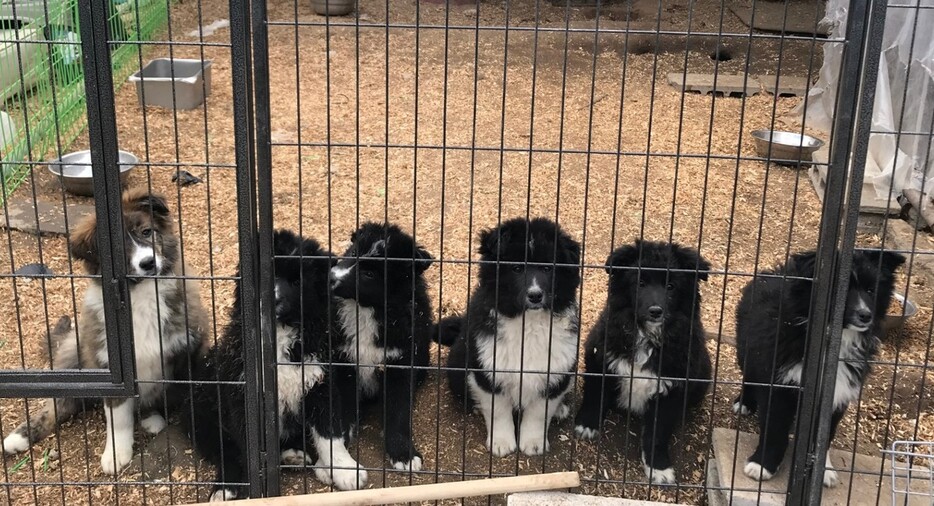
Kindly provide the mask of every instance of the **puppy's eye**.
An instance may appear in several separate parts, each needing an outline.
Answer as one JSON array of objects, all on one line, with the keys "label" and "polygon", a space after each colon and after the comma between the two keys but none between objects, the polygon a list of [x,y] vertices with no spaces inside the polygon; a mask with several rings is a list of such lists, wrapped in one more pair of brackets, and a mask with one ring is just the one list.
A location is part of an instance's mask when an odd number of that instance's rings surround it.
[{"label": "puppy's eye", "polygon": [[674,289],[674,284],[672,283],[668,283],[666,288],[670,291]]},{"label": "puppy's eye", "polygon": [[362,276],[363,277],[367,279],[371,279],[375,277],[375,273],[372,271],[368,270],[364,270],[360,272]]},{"label": "puppy's eye", "polygon": [[867,294],[872,295],[874,294],[874,288],[869,288],[866,290]]},{"label": "puppy's eye", "polygon": [[513,272],[519,273],[523,271],[524,270],[524,266],[522,265],[514,265],[512,268]]},{"label": "puppy's eye", "polygon": [[639,287],[645,287],[646,285],[646,283],[644,279],[640,279],[639,282]]},{"label": "puppy's eye", "polygon": [[148,238],[152,236],[153,230],[150,228],[145,228],[140,230],[140,236],[144,238]]},{"label": "puppy's eye", "polygon": [[542,269],[542,271],[546,272],[550,272],[552,270],[552,266],[543,266]]}]

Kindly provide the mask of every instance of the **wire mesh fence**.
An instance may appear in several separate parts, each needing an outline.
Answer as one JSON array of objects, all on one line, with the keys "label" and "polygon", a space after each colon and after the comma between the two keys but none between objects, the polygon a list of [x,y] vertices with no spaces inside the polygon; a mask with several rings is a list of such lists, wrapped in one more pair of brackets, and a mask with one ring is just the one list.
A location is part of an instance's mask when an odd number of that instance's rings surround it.
[{"label": "wire mesh fence", "polygon": [[[930,243],[923,134],[924,78],[922,61],[928,5],[814,1],[358,2],[338,16],[339,1],[100,1],[41,5],[74,16],[74,40],[50,37],[51,15],[13,30],[13,46],[54,52],[73,46],[86,64],[66,85],[46,78],[55,96],[17,92],[4,103],[16,130],[0,128],[0,164],[25,168],[22,184],[4,200],[1,266],[0,429],[5,454],[0,496],[8,504],[158,504],[394,487],[565,471],[580,473],[579,494],[691,504],[782,503],[930,504],[930,463],[911,453],[932,439]],[[71,150],[90,149],[82,167],[94,197],[81,196],[44,163]],[[881,131],[872,104],[898,94],[877,86],[902,71],[904,100],[893,100],[891,131]],[[21,151],[21,123],[54,126],[47,148]],[[22,64],[7,88],[25,90],[32,75]],[[65,105],[88,122],[87,134],[64,120]],[[59,113],[44,121],[32,101]],[[456,501],[504,503],[502,495]],[[132,72],[137,86],[120,86]],[[46,60],[38,72],[57,73]]]}]

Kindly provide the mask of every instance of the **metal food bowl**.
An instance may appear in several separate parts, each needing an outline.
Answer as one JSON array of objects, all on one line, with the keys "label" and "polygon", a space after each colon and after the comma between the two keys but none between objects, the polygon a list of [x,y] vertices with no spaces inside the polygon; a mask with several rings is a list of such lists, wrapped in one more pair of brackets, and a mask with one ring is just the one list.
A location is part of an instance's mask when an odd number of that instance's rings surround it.
[{"label": "metal food bowl", "polygon": [[755,140],[758,155],[779,164],[797,166],[803,163],[810,163],[812,159],[812,154],[823,146],[824,142],[817,138],[792,132],[765,130],[756,130],[751,133]]},{"label": "metal food bowl", "polygon": [[904,316],[901,311],[887,314],[883,319],[881,323],[882,331],[885,333],[899,329],[904,326],[908,319],[916,315],[918,311],[918,307],[911,301],[907,299],[901,294],[896,293],[892,295],[894,299],[899,302],[904,309]]},{"label": "metal food bowl", "polygon": [[[93,196],[93,181],[92,177],[93,169],[91,163],[90,151],[85,150],[71,153],[50,162],[49,167],[50,172],[59,177],[65,189],[71,193],[84,196]],[[130,170],[137,166],[140,160],[134,155],[125,151],[119,151],[120,181],[124,186]]]}]

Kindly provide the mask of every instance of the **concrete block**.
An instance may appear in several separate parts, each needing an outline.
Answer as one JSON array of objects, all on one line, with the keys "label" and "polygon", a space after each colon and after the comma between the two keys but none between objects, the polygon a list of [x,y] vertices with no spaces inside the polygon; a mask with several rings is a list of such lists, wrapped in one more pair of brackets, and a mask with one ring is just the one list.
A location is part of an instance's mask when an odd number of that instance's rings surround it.
[{"label": "concrete block", "polygon": [[819,22],[824,16],[823,2],[773,2],[759,1],[754,3],[749,7],[737,5],[730,7],[731,11],[746,25],[759,30],[780,33],[792,33],[825,36],[829,35],[829,27]]},{"label": "concrete block", "polygon": [[809,82],[807,78],[803,77],[783,75],[778,76],[778,82],[776,87],[776,76],[772,75],[757,75],[756,78],[762,85],[766,92],[775,95],[777,90],[778,96],[805,96],[809,88]]},{"label": "concrete block", "polygon": [[[718,487],[726,502],[735,506],[780,506],[784,504],[788,484],[791,447],[776,477],[761,483],[748,478],[743,472],[747,457],[754,451],[759,437],[751,433],[739,432],[733,429],[715,428],[713,434],[713,446],[718,478]],[[890,460],[879,456],[869,456],[831,448],[830,458],[840,480],[837,486],[823,489],[822,506],[842,506],[860,503],[860,499],[867,498],[874,504],[878,493],[881,505],[892,505],[892,478]],[[911,489],[914,493],[906,503],[904,496],[896,500],[898,504],[910,506],[931,506],[931,497],[920,494],[931,491],[927,478],[909,480],[904,475],[896,480],[896,487],[901,490]],[[883,476],[879,475],[879,469],[883,469]],[[916,475],[924,474],[915,469]]]},{"label": "concrete block", "polygon": [[668,83],[677,89],[705,94],[715,93],[730,96],[754,95],[760,91],[761,87],[759,81],[750,76],[739,74],[700,74],[669,73],[667,77]]},{"label": "concrete block", "polygon": [[[90,205],[76,204],[69,203],[64,209],[61,202],[51,203],[37,201],[35,206],[31,195],[21,194],[10,197],[7,202],[7,215],[0,211],[0,226],[31,233],[64,235],[68,233],[65,226],[66,212],[69,226],[73,228],[78,221],[83,217],[94,213],[94,207]],[[36,217],[38,210],[38,224]]]}]

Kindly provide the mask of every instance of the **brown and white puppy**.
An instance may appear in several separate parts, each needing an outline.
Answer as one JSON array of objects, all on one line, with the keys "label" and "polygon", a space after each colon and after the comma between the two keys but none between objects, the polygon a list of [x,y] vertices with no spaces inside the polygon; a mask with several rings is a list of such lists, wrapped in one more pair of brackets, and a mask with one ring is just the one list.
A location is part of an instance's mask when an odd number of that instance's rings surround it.
[{"label": "brown and white puppy", "polygon": [[[190,370],[190,361],[200,348],[208,327],[206,314],[202,306],[196,281],[173,278],[181,275],[179,240],[175,234],[165,199],[142,189],[130,189],[123,196],[124,238],[132,315],[138,398],[114,398],[103,401],[108,434],[100,463],[105,474],[116,474],[130,462],[133,454],[134,421],[137,407],[144,416],[140,424],[147,433],[158,434],[166,425],[165,418],[158,411],[167,392],[163,380],[186,379]],[[57,369],[107,369],[109,362],[101,283],[107,281],[96,277],[90,283],[85,294],[77,334],[66,317],[62,319],[53,332],[52,368]],[[3,440],[3,449],[6,454],[21,452],[53,432],[58,424],[78,412],[85,400],[77,398],[46,399],[40,408]],[[100,258],[97,245],[97,222],[92,215],[76,226],[70,237],[71,254],[82,261],[90,275],[100,275]],[[178,400],[169,391],[168,406]]]}]

